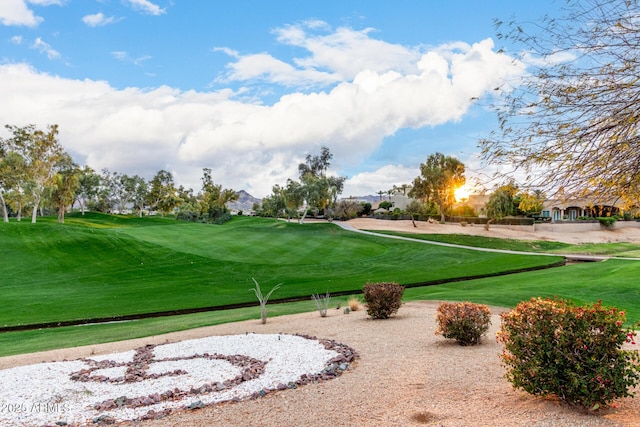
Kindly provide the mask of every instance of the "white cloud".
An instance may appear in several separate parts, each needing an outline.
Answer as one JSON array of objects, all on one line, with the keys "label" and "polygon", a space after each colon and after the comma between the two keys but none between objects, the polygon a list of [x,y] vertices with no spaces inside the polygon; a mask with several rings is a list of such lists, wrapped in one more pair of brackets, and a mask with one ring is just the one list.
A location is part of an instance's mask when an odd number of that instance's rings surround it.
[{"label": "white cloud", "polygon": [[328,73],[311,69],[305,69],[301,70],[285,62],[279,60],[266,53],[261,54],[256,54],[240,56],[237,62],[228,65],[228,71],[224,78],[217,79],[218,82],[260,80],[280,84],[284,86],[307,86],[311,84],[332,84],[339,81],[339,77]]},{"label": "white cloud", "polygon": [[308,57],[295,59],[296,64],[304,69],[326,69],[331,70],[346,80],[351,79],[363,70],[372,70],[378,72],[386,72],[392,70],[404,73],[416,72],[415,61],[421,56],[417,50],[371,38],[369,34],[374,30],[368,29],[357,31],[350,28],[343,27],[327,34],[309,34],[304,30],[321,29],[329,29],[318,25],[316,20],[311,25],[307,24],[283,27],[275,30],[278,41],[290,45],[304,48],[312,54]]},{"label": "white cloud", "polygon": [[119,21],[119,19],[115,17],[107,17],[102,13],[95,13],[97,14],[87,15],[82,18],[82,21],[87,25],[91,27],[105,26]]},{"label": "white cloud", "polygon": [[148,0],[126,0],[135,10],[139,10],[146,14],[148,14],[156,16],[161,15],[166,13],[166,9],[162,8]]},{"label": "white cloud", "polygon": [[34,4],[40,6],[45,6],[56,5],[61,6],[65,4],[67,0],[28,0],[29,3]]},{"label": "white cloud", "polygon": [[540,57],[535,55],[530,52],[525,52],[520,56],[522,56],[521,60],[528,65],[543,67],[552,66],[560,64],[574,61],[578,57],[576,52],[566,51],[560,51],[551,54],[545,57]]},{"label": "white cloud", "polygon": [[284,44],[301,48],[309,52],[308,56],[295,58],[292,65],[279,60],[266,53],[242,55],[235,51],[224,48],[218,48],[238,60],[228,65],[229,71],[218,81],[236,81],[257,80],[289,86],[332,85],[339,81],[352,80],[360,71],[367,70],[383,73],[393,70],[404,74],[417,72],[416,62],[420,57],[418,50],[386,42],[369,37],[372,28],[358,31],[343,27],[333,32],[328,24],[322,21],[315,20],[273,29],[278,41]]},{"label": "white cloud", "polygon": [[38,37],[31,46],[31,48],[36,50],[47,55],[48,59],[52,60],[60,58],[60,53],[54,49],[49,44],[45,42],[40,38]]},{"label": "white cloud", "polygon": [[128,56],[127,52],[123,51],[112,51],[111,54],[115,59],[124,61],[125,60],[129,57]]},{"label": "white cloud", "polygon": [[130,57],[128,53],[124,51],[112,51],[111,54],[114,58],[120,61],[129,62],[135,65],[140,65],[144,62],[152,58],[153,56],[145,55],[135,58]]},{"label": "white cloud", "polygon": [[374,171],[368,172],[363,172],[351,177],[346,181],[342,197],[373,195],[381,191],[386,191],[392,189],[394,185],[399,186],[403,184],[411,184],[420,173],[419,168],[413,168],[400,165],[386,165]]},{"label": "white cloud", "polygon": [[[494,52],[491,39],[473,45],[461,44],[451,48],[435,48],[418,55],[408,48],[403,55],[390,54],[397,62],[396,67],[385,53],[401,51],[400,47],[377,41],[382,65],[373,68],[371,49],[363,49],[362,58],[343,56],[342,61],[360,63],[362,69],[356,72],[337,60],[332,60],[333,75],[354,74],[329,90],[308,93],[290,92],[271,105],[239,100],[238,93],[228,90],[213,92],[182,91],[165,86],[150,90],[131,88],[117,90],[105,82],[62,78],[42,73],[25,64],[0,64],[0,92],[4,95],[0,107],[0,122],[18,125],[33,123],[42,127],[54,122],[60,125],[62,145],[79,160],[99,170],[104,167],[121,172],[142,174],[149,178],[159,169],[171,169],[179,183],[198,189],[202,167],[212,167],[214,181],[227,188],[244,189],[259,197],[269,194],[273,185],[297,177],[297,166],[307,154],[319,152],[321,146],[328,146],[334,155],[334,173],[358,164],[380,147],[384,138],[402,129],[437,125],[460,120],[472,104],[472,98],[488,96],[499,83],[523,72],[511,57]],[[356,195],[412,181],[418,172],[399,166],[388,166],[370,174],[360,174],[349,179],[345,187],[345,195]],[[295,67],[283,61],[266,58],[263,63],[271,63],[272,77],[285,76]],[[339,31],[328,39],[356,40],[364,47],[367,32],[354,32],[349,36]],[[324,41],[324,47],[315,50],[313,62],[319,64],[328,57],[331,43]],[[127,52],[112,52],[113,57],[130,61]],[[299,38],[289,31],[288,40],[307,40],[305,34]],[[344,44],[334,43],[338,55],[344,54]],[[315,65],[304,70],[319,72]],[[357,56],[357,51],[350,48],[351,55]]]},{"label": "white cloud", "polygon": [[2,0],[0,3],[0,24],[8,26],[23,26],[34,27],[44,20],[43,18],[35,16],[32,10],[31,11],[24,0]]},{"label": "white cloud", "polygon": [[43,21],[43,18],[36,16],[27,3],[39,6],[45,6],[56,5],[61,6],[65,4],[66,0],[0,0],[0,24],[8,26],[22,26],[35,27]]},{"label": "white cloud", "polygon": [[23,42],[23,37],[19,35],[17,35],[10,38],[11,43],[15,44],[16,45],[21,45]]}]

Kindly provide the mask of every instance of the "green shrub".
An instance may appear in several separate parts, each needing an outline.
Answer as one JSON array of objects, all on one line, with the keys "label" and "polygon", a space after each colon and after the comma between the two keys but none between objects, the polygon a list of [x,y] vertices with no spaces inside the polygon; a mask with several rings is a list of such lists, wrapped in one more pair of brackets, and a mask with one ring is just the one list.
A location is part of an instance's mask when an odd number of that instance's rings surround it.
[{"label": "green shrub", "polygon": [[218,225],[224,224],[226,222],[231,220],[232,218],[231,214],[227,212],[226,212],[221,215],[215,218],[213,222]]},{"label": "green shrub", "polygon": [[445,338],[454,339],[461,345],[465,346],[478,344],[481,338],[487,331],[491,322],[490,318],[491,314],[487,305],[478,304],[469,302],[453,303],[442,302],[438,307],[436,317],[437,328],[435,332],[436,335],[441,335]]},{"label": "green shrub", "polygon": [[602,306],[600,302],[584,306],[575,306],[565,300],[533,298],[529,301],[519,303],[512,311],[501,314],[502,324],[496,338],[505,345],[500,358],[508,371],[506,377],[514,386],[534,395],[554,395],[566,402],[594,410],[621,397],[634,396],[628,389],[637,385],[639,379],[638,352],[620,349],[625,342],[634,342],[635,332],[621,327],[625,321],[624,312]]},{"label": "green shrub", "polygon": [[612,228],[617,220],[616,217],[598,217],[597,219],[600,223],[603,226],[607,228]]},{"label": "green shrub", "polygon": [[404,287],[396,283],[388,282],[382,282],[380,283],[367,283],[364,287],[364,298],[367,308],[367,314],[374,319],[385,319],[397,312],[401,305]]}]

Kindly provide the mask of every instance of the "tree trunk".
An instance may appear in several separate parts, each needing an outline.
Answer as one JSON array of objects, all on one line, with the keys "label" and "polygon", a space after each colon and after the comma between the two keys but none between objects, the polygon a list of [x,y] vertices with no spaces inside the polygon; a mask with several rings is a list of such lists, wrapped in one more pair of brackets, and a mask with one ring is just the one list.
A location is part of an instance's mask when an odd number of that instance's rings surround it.
[{"label": "tree trunk", "polygon": [[63,224],[64,224],[65,210],[64,206],[60,206],[58,210],[58,223]]},{"label": "tree trunk", "polygon": [[37,214],[38,212],[38,208],[40,201],[40,194],[36,195],[36,200],[35,200],[32,214],[32,218],[31,222],[34,223],[36,223]]},{"label": "tree trunk", "polygon": [[299,221],[299,224],[303,224],[304,222],[304,220],[308,211],[308,207],[306,207],[304,212],[303,215]]},{"label": "tree trunk", "polygon": [[9,222],[8,215],[8,213],[5,200],[1,191],[0,192],[0,202],[2,203],[3,213],[3,221],[5,222]]}]

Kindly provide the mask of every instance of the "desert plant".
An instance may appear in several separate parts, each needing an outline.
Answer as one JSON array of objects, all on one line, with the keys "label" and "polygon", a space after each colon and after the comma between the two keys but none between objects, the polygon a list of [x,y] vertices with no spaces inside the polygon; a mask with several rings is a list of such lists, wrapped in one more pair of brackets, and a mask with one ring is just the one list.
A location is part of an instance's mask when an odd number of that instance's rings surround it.
[{"label": "desert plant", "polygon": [[261,310],[261,320],[262,324],[266,324],[267,318],[267,311],[266,306],[269,298],[273,292],[281,286],[281,284],[276,285],[265,295],[263,295],[259,284],[253,277],[252,279],[255,284],[255,288],[252,289],[258,298]]},{"label": "desert plant", "polygon": [[498,341],[505,344],[500,358],[507,369],[506,377],[514,386],[534,395],[555,395],[561,400],[593,410],[622,397],[633,396],[629,389],[638,384],[640,372],[638,351],[621,350],[625,342],[634,342],[635,333],[630,329],[622,328],[625,321],[624,312],[602,306],[601,302],[583,306],[575,306],[566,300],[534,298],[519,304],[512,310],[501,315],[502,324],[497,336]]},{"label": "desert plant", "polygon": [[360,307],[360,301],[358,298],[354,297],[353,297],[348,300],[348,307],[350,310],[351,311],[357,311]]},{"label": "desert plant", "polygon": [[391,282],[383,282],[379,283],[367,283],[364,287],[364,298],[367,308],[367,314],[374,319],[385,319],[397,312],[401,305],[404,286]]},{"label": "desert plant", "polygon": [[437,309],[436,319],[437,327],[435,333],[449,339],[454,339],[461,345],[465,346],[478,344],[481,338],[487,331],[491,322],[490,318],[491,314],[487,305],[465,302],[452,303],[442,302]]},{"label": "desert plant", "polygon": [[321,317],[326,317],[331,298],[328,290],[325,295],[313,294],[312,298],[319,312]]}]

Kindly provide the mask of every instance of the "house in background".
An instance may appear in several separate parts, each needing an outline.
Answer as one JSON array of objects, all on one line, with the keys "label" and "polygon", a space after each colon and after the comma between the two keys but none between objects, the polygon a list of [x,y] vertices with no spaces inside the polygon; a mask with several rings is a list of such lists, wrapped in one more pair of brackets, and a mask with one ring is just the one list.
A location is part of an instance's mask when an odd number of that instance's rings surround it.
[{"label": "house in background", "polygon": [[[621,214],[624,210],[622,205],[612,200],[606,201],[604,204],[600,203],[594,203],[593,200],[585,199],[562,200],[558,199],[549,199],[544,202],[541,216],[553,222],[562,221],[573,221],[580,217],[594,217],[611,216]],[[486,217],[486,205],[490,198],[490,194],[470,194],[467,200],[460,204],[470,206],[477,213],[479,217]]]},{"label": "house in background", "polygon": [[486,217],[486,205],[490,199],[490,195],[484,194],[470,194],[467,199],[465,203],[460,203],[460,205],[466,205],[471,207],[476,213],[479,217]]},{"label": "house in background", "polygon": [[599,217],[617,215],[624,211],[622,205],[612,200],[607,201],[604,203],[594,203],[592,200],[584,199],[564,200],[556,199],[549,199],[544,202],[541,217],[550,218],[553,222],[565,220],[572,221],[580,217]]},{"label": "house in background", "polygon": [[393,209],[398,208],[402,210],[405,210],[407,206],[411,203],[412,199],[408,196],[403,194],[394,194],[389,197],[389,201],[393,204]]}]

